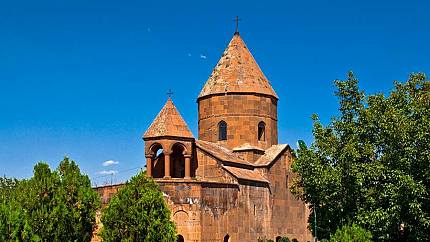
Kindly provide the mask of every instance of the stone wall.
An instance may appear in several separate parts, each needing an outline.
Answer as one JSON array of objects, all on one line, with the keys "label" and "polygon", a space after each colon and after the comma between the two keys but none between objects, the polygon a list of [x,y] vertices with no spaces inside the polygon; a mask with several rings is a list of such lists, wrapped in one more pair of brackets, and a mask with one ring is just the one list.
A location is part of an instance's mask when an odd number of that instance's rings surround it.
[{"label": "stone wall", "polygon": [[93,188],[99,195],[101,199],[102,203],[102,207],[106,206],[109,202],[110,200],[118,191],[124,184],[116,184],[112,185],[107,185]]},{"label": "stone wall", "polygon": [[224,183],[225,182],[234,183],[235,181],[236,180],[229,175],[221,168],[221,163],[217,160],[211,156],[210,156],[199,150],[196,154],[197,162],[195,162],[199,164],[197,169],[196,172],[196,178],[199,179],[205,180],[209,180],[213,182],[220,182]]},{"label": "stone wall", "polygon": [[[288,188],[294,176],[290,169],[291,155],[288,151],[281,155],[267,167],[257,168],[270,181],[270,185],[259,182],[237,180],[223,169],[221,163],[213,157],[199,150],[195,156],[199,165],[196,173],[197,179],[188,180],[180,179],[156,179],[172,213],[172,219],[176,224],[178,233],[184,237],[185,241],[196,242],[200,241],[205,242],[222,241],[227,234],[230,242],[255,241],[261,237],[275,240],[279,236],[287,236],[291,239],[296,238],[301,242],[313,240],[311,234],[307,227],[307,219],[309,215],[309,211],[305,204],[298,200],[289,192]],[[101,196],[105,204],[122,185],[115,185],[95,188]]]},{"label": "stone wall", "polygon": [[268,194],[266,188],[255,186],[240,185],[238,189],[234,191],[227,191],[221,188],[215,189],[205,190],[207,199],[211,199],[212,203],[203,210],[202,221],[203,230],[206,231],[202,237],[202,241],[222,241],[227,234],[231,241],[256,241],[258,237],[263,235],[267,226],[267,222],[266,217],[268,209]]},{"label": "stone wall", "polygon": [[312,236],[307,227],[308,225],[307,221],[309,214],[309,209],[303,202],[295,197],[289,190],[292,180],[296,175],[291,171],[290,164],[292,160],[290,153],[287,152],[276,159],[268,168],[263,168],[271,184],[271,202],[270,229],[268,232],[272,239],[278,236],[288,236],[290,239],[295,238],[301,241],[312,241]]},{"label": "stone wall", "polygon": [[[230,149],[246,143],[265,149],[278,142],[277,121],[277,100],[271,97],[255,94],[229,94],[227,95],[216,95],[203,98],[198,100],[199,112],[199,139],[220,144]],[[218,123],[222,120],[228,124],[227,133],[227,140],[223,141],[218,141]],[[265,123],[265,141],[258,141],[258,123],[262,121]]]},{"label": "stone wall", "polygon": [[266,235],[270,225],[268,220],[269,210],[269,193],[267,187],[258,186],[257,184],[245,184],[241,185],[237,184],[202,182],[184,182],[182,183],[164,180],[159,182],[161,189],[165,195],[172,213],[172,218],[177,226],[178,234],[182,235],[186,241],[195,242],[200,241],[209,242],[222,241],[227,234],[231,242],[236,241],[255,241],[260,237]]}]

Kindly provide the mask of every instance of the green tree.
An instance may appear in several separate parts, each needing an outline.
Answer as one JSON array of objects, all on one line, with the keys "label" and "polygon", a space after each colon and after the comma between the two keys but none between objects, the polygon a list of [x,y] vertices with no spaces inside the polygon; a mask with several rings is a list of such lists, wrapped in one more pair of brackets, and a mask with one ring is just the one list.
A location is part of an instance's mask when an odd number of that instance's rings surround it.
[{"label": "green tree", "polygon": [[290,242],[290,239],[287,237],[283,237],[281,238],[276,242]]},{"label": "green tree", "polygon": [[100,205],[100,199],[97,193],[92,190],[89,179],[86,175],[82,175],[78,167],[75,162],[65,158],[60,164],[57,171],[52,171],[46,163],[38,163],[34,168],[34,176],[27,180],[23,180],[18,182],[8,190],[8,197],[0,200],[0,219],[7,229],[5,230],[0,225],[1,241],[10,241],[14,240],[23,241],[90,241],[92,237],[92,233],[95,226],[95,213]]},{"label": "green tree", "polygon": [[271,239],[268,239],[265,237],[261,238],[258,238],[257,241],[260,242],[275,242]]},{"label": "green tree", "polygon": [[310,227],[314,231],[314,213],[317,213],[317,234],[320,239],[329,237],[337,228],[352,222],[371,231],[376,241],[430,241],[430,84],[423,74],[412,74],[405,84],[395,82],[395,89],[387,96],[380,94],[367,96],[358,87],[358,81],[350,71],[346,81],[336,81],[337,90],[336,94],[340,102],[340,116],[334,118],[326,127],[319,121],[317,116],[313,115],[314,125],[313,131],[314,141],[309,149],[303,145],[298,151],[298,157],[291,167],[299,174],[292,187],[292,192],[311,206]]},{"label": "green tree", "polygon": [[131,180],[125,184],[126,185],[117,192],[103,211],[101,221],[103,225],[101,236],[104,241],[143,241],[147,242],[158,241],[172,242],[176,240],[175,224],[170,220],[170,212],[164,200],[163,195],[157,184],[150,178],[146,177],[142,171],[139,174],[131,178]]},{"label": "green tree", "polygon": [[15,198],[15,189],[18,184],[18,180],[14,179],[10,179],[5,177],[0,177],[0,241],[8,241],[15,240],[20,237],[19,234],[22,230],[23,226],[23,222],[22,213],[21,209]]},{"label": "green tree", "polygon": [[0,177],[0,199],[9,197],[10,196],[13,194],[14,190],[18,183],[18,180],[16,179],[12,179],[5,177]]},{"label": "green tree", "polygon": [[336,231],[334,235],[330,237],[330,242],[372,242],[372,234],[368,231],[355,224],[351,224],[353,225],[345,225],[338,229]]},{"label": "green tree", "polygon": [[57,170],[61,182],[59,197],[65,205],[67,209],[67,213],[63,217],[64,221],[63,226],[63,230],[68,231],[67,240],[90,241],[92,237],[92,233],[96,224],[96,212],[100,207],[101,203],[99,195],[91,188],[91,182],[88,176],[81,174],[78,166],[72,161],[66,158],[60,164]]}]

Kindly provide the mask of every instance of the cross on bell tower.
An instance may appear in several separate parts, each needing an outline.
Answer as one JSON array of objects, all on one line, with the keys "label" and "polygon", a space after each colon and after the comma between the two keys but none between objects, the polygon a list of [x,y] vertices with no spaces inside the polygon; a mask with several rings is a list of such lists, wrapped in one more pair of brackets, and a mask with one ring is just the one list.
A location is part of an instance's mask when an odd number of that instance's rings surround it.
[{"label": "cross on bell tower", "polygon": [[236,29],[234,34],[237,35],[239,34],[238,27],[239,21],[243,20],[241,19],[237,16],[232,20],[236,22]]},{"label": "cross on bell tower", "polygon": [[174,94],[170,88],[166,94],[168,98],[169,100],[173,94]]}]

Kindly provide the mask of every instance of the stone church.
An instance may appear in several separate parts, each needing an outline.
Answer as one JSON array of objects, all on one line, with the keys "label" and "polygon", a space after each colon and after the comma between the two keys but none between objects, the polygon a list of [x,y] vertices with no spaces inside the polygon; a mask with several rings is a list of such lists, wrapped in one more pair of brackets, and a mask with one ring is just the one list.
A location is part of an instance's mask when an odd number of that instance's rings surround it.
[{"label": "stone church", "polygon": [[[193,135],[171,99],[169,98],[144,135],[147,175],[153,177],[163,192],[172,213],[172,219],[176,223],[179,241],[195,242],[200,241],[257,241],[259,237],[276,241],[284,236],[301,241],[312,241],[312,236],[307,227],[307,220],[309,213],[308,207],[290,193],[288,187],[294,175],[290,168],[293,156],[292,150],[288,144],[278,144],[277,106],[278,96],[261,70],[238,32],[235,33],[197,98],[198,110],[198,139]],[[116,187],[106,188],[98,191],[104,196]]]}]

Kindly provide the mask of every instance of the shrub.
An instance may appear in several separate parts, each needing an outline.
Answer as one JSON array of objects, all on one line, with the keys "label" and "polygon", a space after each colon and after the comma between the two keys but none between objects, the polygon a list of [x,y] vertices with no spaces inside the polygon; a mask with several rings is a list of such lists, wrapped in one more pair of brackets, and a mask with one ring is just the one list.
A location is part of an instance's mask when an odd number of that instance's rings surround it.
[{"label": "shrub", "polygon": [[368,231],[361,227],[355,224],[351,224],[353,225],[346,225],[341,228],[337,229],[334,235],[330,237],[330,242],[371,242],[372,240],[372,234]]},{"label": "shrub", "polygon": [[287,237],[281,237],[283,238],[279,239],[279,242],[290,242],[290,239]]},{"label": "shrub", "polygon": [[103,225],[101,236],[104,241],[142,241],[147,242],[158,241],[171,242],[176,241],[176,236],[175,225],[170,219],[170,212],[164,200],[163,195],[158,186],[151,178],[146,177],[144,173],[140,172],[137,176],[132,177],[131,181],[126,183],[111,200],[107,206],[102,212],[102,216],[101,221]]}]

